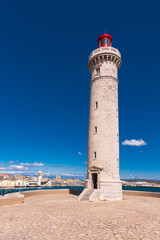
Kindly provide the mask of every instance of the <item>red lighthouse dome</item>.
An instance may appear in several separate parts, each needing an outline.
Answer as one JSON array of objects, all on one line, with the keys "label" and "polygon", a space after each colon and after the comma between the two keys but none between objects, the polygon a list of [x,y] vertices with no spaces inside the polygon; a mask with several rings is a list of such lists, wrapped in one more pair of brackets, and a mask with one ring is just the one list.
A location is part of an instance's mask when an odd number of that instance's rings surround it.
[{"label": "red lighthouse dome", "polygon": [[99,37],[97,42],[98,42],[99,47],[103,47],[112,46],[112,37],[108,34],[104,33],[106,34],[104,34]]}]

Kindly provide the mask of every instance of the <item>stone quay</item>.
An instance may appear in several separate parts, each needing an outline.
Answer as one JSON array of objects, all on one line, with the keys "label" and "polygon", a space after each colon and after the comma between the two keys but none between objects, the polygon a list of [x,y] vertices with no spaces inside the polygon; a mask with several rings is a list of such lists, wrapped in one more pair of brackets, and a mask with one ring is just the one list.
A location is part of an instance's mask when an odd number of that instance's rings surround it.
[{"label": "stone quay", "polygon": [[78,240],[82,239],[87,240],[135,240],[160,240],[160,198],[156,197],[142,196],[146,194],[141,192],[141,196],[128,195],[127,193],[123,192],[123,199],[120,201],[96,201],[92,202],[88,201],[79,201],[78,196],[71,194],[65,190],[66,191],[55,191],[55,193],[47,191],[40,191],[34,194],[33,192],[27,193],[24,199],[24,203],[20,203],[12,205],[4,206],[0,206],[0,239],[5,240],[71,240],[69,239]]}]

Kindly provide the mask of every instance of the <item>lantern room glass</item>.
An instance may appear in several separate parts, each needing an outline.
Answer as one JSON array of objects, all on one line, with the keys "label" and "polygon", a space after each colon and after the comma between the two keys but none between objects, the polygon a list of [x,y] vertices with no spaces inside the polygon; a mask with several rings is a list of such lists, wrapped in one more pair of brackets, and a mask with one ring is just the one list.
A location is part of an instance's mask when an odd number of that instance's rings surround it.
[{"label": "lantern room glass", "polygon": [[111,40],[108,38],[104,38],[100,40],[99,43],[99,47],[104,46],[111,46],[112,44],[111,45]]}]

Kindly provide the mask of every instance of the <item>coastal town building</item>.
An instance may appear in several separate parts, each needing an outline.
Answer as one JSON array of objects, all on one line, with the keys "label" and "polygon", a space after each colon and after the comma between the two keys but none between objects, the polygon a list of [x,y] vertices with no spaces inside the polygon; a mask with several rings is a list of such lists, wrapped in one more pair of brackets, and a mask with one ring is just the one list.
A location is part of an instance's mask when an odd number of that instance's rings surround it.
[{"label": "coastal town building", "polygon": [[47,176],[45,179],[44,177],[42,182],[44,183],[49,181],[50,180]]},{"label": "coastal town building", "polygon": [[37,181],[33,180],[27,180],[26,182],[26,186],[35,187],[33,186],[38,186],[38,181],[36,180]]},{"label": "coastal town building", "polygon": [[32,176],[26,176],[26,180],[29,181],[38,181],[38,177]]},{"label": "coastal town building", "polygon": [[26,176],[16,175],[0,174],[0,188],[4,188],[21,187],[37,187],[42,185],[45,186],[83,186],[84,184],[84,182],[79,180],[80,179],[72,179],[70,178],[66,179],[62,179],[58,174],[55,179],[51,179],[47,177],[43,178],[43,173],[42,171],[38,171],[38,176]]},{"label": "coastal town building", "polygon": [[80,179],[67,179],[57,178],[59,179],[55,178],[57,179],[50,179],[46,184],[46,186],[84,186],[84,182],[79,180]]},{"label": "coastal town building", "polygon": [[89,121],[88,144],[87,174],[87,176],[85,183],[85,189],[78,198],[82,200],[105,200],[109,199],[111,200],[122,199],[122,184],[119,177],[119,127],[118,104],[118,71],[121,65],[121,55],[118,49],[112,47],[112,38],[109,34],[104,34],[98,38],[98,48],[91,53],[89,57],[88,67],[91,74],[90,91],[90,102]]},{"label": "coastal town building", "polygon": [[43,172],[42,171],[38,171],[38,185],[40,186],[43,180]]},{"label": "coastal town building", "polygon": [[1,188],[5,187],[9,188],[16,187],[25,187],[26,185],[26,181],[22,180],[0,180],[0,186]]},{"label": "coastal town building", "polygon": [[0,180],[2,180],[9,179],[10,175],[6,174],[0,174]]}]

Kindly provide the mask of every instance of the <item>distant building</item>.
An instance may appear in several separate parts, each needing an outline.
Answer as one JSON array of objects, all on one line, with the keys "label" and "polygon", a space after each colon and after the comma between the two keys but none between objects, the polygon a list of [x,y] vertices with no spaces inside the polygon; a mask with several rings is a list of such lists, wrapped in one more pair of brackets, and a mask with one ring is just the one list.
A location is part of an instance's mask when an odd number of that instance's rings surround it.
[{"label": "distant building", "polygon": [[6,188],[13,187],[25,187],[26,185],[26,181],[22,180],[0,180],[0,186],[1,188],[8,187]]},{"label": "distant building", "polygon": [[2,180],[9,179],[9,175],[7,174],[0,174],[0,180]]},{"label": "distant building", "polygon": [[28,181],[38,181],[38,177],[31,176],[27,176],[26,179]]},{"label": "distant building", "polygon": [[43,172],[42,171],[38,171],[38,185],[40,186],[43,181]]},{"label": "distant building", "polygon": [[47,178],[43,178],[43,181],[41,181],[47,183],[50,179],[46,177]]},{"label": "distant building", "polygon": [[26,186],[38,186],[38,181],[36,180],[37,181],[31,180],[27,180],[26,182]]}]

